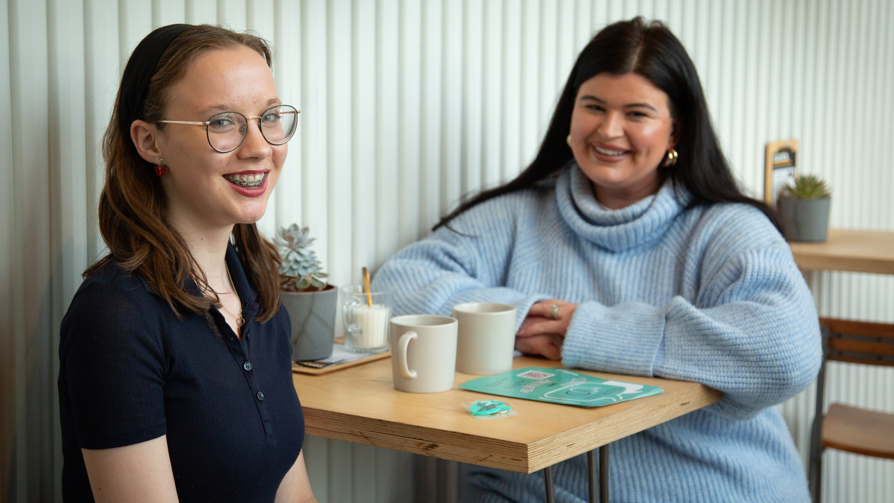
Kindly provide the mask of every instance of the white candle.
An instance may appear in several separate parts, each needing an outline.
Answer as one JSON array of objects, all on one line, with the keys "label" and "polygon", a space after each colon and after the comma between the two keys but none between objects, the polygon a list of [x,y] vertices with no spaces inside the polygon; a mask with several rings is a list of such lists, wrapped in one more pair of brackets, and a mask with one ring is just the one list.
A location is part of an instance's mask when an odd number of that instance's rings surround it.
[{"label": "white candle", "polygon": [[359,348],[380,348],[388,345],[387,336],[387,332],[390,315],[390,308],[380,304],[374,304],[371,306],[363,304],[353,307],[353,320],[356,325],[360,327],[360,332],[353,335],[354,345]]}]

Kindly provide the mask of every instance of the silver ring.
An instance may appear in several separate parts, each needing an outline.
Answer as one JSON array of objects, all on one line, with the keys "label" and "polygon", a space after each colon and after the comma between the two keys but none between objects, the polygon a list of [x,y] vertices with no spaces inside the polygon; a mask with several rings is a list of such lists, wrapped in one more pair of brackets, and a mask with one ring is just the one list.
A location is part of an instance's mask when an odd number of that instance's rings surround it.
[{"label": "silver ring", "polygon": [[551,315],[554,320],[559,320],[558,312],[559,308],[560,307],[556,304],[552,304],[551,311]]}]

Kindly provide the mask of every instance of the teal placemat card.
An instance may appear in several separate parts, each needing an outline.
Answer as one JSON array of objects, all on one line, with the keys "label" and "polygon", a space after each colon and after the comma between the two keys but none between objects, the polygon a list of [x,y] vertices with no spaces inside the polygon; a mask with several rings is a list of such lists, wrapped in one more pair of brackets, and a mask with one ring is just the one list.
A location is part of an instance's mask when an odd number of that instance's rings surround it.
[{"label": "teal placemat card", "polygon": [[529,367],[510,371],[497,375],[478,378],[460,385],[462,389],[490,394],[524,399],[585,407],[598,407],[664,393],[660,387],[623,382],[598,378],[563,368],[547,368]]}]

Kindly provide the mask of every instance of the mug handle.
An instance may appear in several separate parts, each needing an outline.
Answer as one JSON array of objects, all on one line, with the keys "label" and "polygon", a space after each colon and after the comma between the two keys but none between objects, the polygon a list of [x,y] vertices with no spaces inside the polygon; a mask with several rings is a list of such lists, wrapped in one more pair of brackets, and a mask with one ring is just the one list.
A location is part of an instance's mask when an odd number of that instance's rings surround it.
[{"label": "mug handle", "polygon": [[345,328],[349,333],[354,334],[362,332],[362,328],[358,325],[354,324],[353,315],[353,307],[362,304],[357,298],[352,298],[344,305],[343,312],[343,320]]},{"label": "mug handle", "polygon": [[411,379],[415,379],[417,376],[417,372],[409,370],[407,359],[407,350],[410,341],[417,338],[417,332],[408,331],[401,336],[398,343],[396,355],[399,371],[404,378]]}]

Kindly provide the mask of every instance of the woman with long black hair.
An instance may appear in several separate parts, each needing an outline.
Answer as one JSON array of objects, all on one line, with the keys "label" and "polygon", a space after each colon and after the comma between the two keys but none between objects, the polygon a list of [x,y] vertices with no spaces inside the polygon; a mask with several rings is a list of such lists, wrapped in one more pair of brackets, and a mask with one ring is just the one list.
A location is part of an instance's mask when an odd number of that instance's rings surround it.
[{"label": "woman with long black hair", "polygon": [[[472,301],[504,302],[518,306],[517,350],[560,360],[567,367],[701,382],[725,393],[719,403],[613,443],[610,483],[613,502],[809,501],[804,468],[777,407],[809,385],[818,371],[821,355],[817,314],[812,299],[770,208],[742,194],[718,144],[696,70],[681,43],[663,24],[635,19],[606,26],[582,51],[571,73],[535,161],[513,181],[477,196],[443,219],[430,237],[399,252],[376,273],[374,288],[396,291],[396,313],[450,313],[452,305]],[[471,502],[542,501],[542,478],[473,466],[467,475]],[[555,475],[558,502],[582,502],[587,500],[587,468],[583,455],[558,465]]]}]

